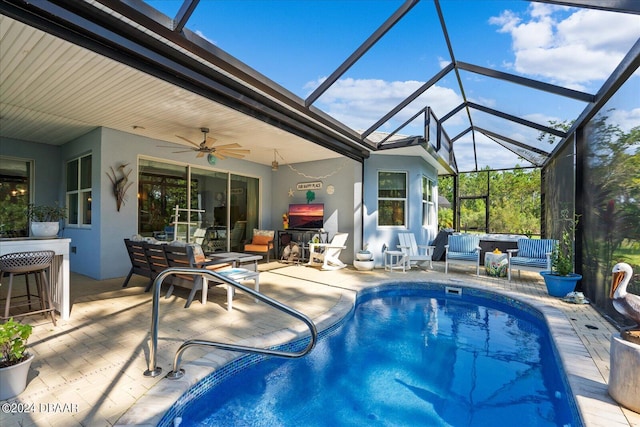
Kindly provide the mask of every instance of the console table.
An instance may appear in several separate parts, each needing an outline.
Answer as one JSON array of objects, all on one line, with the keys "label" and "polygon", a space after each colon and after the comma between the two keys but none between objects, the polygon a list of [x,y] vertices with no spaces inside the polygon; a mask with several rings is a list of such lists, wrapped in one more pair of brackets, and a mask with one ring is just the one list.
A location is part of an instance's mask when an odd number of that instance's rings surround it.
[{"label": "console table", "polygon": [[298,243],[302,252],[300,257],[300,261],[305,260],[305,251],[308,250],[308,244],[316,234],[319,238],[319,243],[328,243],[328,232],[321,229],[298,229],[288,228],[290,229],[277,230],[277,237],[275,240],[275,248],[278,259],[281,259],[281,253],[285,246],[290,242],[294,242]]},{"label": "console table", "polygon": [[67,238],[42,238],[25,237],[21,238],[6,238],[0,239],[0,255],[4,255],[10,253],[49,250],[56,252],[49,272],[48,280],[51,288],[51,295],[55,308],[60,314],[62,320],[69,320],[70,310],[70,284],[69,261],[69,248],[71,239]]}]

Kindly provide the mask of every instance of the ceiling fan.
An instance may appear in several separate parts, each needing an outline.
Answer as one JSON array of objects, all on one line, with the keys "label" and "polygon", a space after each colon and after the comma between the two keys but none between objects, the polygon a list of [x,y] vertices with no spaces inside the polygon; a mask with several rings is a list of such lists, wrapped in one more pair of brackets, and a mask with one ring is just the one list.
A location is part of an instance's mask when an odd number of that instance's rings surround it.
[{"label": "ceiling fan", "polygon": [[206,153],[222,160],[228,157],[231,157],[241,159],[245,157],[245,155],[250,153],[250,150],[246,149],[241,149],[239,144],[235,143],[214,146],[216,139],[207,135],[209,132],[209,128],[199,128],[203,134],[203,138],[202,142],[198,143],[192,141],[187,138],[177,135],[175,136],[194,146],[186,150],[175,151],[172,153],[181,153],[189,151],[196,151],[197,153],[196,158],[204,157]]}]

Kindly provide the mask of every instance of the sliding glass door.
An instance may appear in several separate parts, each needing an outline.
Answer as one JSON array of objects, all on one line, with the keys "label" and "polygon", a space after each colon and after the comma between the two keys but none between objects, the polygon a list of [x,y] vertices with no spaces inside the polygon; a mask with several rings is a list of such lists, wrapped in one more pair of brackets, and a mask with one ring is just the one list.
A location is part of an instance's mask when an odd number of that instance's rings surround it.
[{"label": "sliding glass door", "polygon": [[141,159],[139,163],[139,233],[144,236],[152,236],[161,240],[182,240],[201,244],[206,252],[241,250],[248,231],[259,226],[259,179],[184,165],[167,163],[154,160]]}]

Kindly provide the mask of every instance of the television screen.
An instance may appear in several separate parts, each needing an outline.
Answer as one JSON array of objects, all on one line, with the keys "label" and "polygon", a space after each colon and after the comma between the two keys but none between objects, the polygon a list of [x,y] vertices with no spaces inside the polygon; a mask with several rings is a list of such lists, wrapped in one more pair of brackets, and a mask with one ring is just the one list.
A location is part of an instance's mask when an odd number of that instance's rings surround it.
[{"label": "television screen", "polygon": [[324,205],[316,203],[317,204],[289,204],[289,228],[315,229],[324,228]]}]

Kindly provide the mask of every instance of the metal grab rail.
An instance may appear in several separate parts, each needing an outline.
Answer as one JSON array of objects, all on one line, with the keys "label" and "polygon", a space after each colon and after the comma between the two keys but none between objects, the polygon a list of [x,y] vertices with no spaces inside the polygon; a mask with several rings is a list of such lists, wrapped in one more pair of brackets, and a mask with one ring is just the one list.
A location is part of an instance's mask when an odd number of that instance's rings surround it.
[{"label": "metal grab rail", "polygon": [[305,315],[277,301],[243,285],[225,276],[213,271],[197,268],[171,267],[158,274],[153,283],[152,319],[150,331],[151,339],[148,368],[144,373],[145,376],[156,377],[162,372],[162,368],[156,366],[156,356],[158,336],[159,308],[159,299],[161,286],[166,277],[175,274],[184,274],[204,277],[209,276],[241,290],[261,301],[300,320],[309,327],[311,338],[306,348],[299,352],[285,352],[276,350],[199,340],[190,340],[183,343],[175,354],[173,369],[167,376],[172,379],[176,379],[182,377],[185,371],[179,368],[182,354],[186,349],[195,346],[209,346],[234,351],[272,355],[280,357],[295,358],[301,357],[309,353],[315,346],[317,339],[317,330],[314,323]]}]

